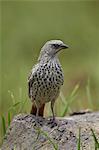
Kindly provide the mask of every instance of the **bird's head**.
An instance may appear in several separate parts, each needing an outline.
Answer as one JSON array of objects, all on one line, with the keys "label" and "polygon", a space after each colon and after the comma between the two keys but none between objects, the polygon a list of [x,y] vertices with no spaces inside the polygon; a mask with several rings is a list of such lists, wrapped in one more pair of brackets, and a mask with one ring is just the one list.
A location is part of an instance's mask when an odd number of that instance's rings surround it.
[{"label": "bird's head", "polygon": [[49,40],[51,41],[47,41],[44,46],[43,46],[41,50],[39,59],[43,58],[43,56],[53,57],[56,56],[56,55],[60,50],[68,48],[69,47],[60,40]]}]

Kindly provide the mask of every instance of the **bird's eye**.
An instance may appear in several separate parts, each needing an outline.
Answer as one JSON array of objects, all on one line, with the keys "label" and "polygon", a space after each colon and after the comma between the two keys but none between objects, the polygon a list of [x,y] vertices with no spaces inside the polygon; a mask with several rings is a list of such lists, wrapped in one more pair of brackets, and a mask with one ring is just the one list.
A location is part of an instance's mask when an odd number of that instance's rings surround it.
[{"label": "bird's eye", "polygon": [[56,49],[60,47],[59,44],[53,44],[53,47],[56,48]]}]

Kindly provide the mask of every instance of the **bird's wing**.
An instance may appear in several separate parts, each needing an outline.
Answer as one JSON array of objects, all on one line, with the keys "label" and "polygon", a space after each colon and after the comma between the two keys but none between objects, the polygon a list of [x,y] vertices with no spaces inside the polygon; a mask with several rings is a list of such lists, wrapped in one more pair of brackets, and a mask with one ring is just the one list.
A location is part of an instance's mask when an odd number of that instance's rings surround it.
[{"label": "bird's wing", "polygon": [[38,64],[34,66],[28,76],[28,95],[30,99],[32,95],[31,94],[31,90],[33,83],[35,79],[36,71],[38,67]]},{"label": "bird's wing", "polygon": [[29,74],[28,79],[28,95],[30,99],[31,97],[31,95],[30,90],[32,86],[33,83],[31,75],[32,75],[32,70]]}]

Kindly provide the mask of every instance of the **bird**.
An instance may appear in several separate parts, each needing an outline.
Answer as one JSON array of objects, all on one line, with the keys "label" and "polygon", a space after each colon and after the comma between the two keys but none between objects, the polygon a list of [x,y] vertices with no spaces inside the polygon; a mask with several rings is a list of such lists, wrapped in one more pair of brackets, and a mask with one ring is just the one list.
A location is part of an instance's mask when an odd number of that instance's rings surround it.
[{"label": "bird", "polygon": [[64,81],[64,77],[62,68],[60,62],[58,58],[58,53],[63,49],[67,49],[68,47],[68,45],[64,44],[64,42],[60,40],[49,40],[51,41],[47,41],[41,49],[37,62],[33,67],[29,74],[28,79],[28,95],[30,99],[32,102],[32,108],[30,113],[38,117],[39,116],[44,116],[44,110],[45,104],[49,102],[51,103],[52,118],[53,122],[55,119],[54,108],[54,104],[59,95],[61,86],[63,85]]}]

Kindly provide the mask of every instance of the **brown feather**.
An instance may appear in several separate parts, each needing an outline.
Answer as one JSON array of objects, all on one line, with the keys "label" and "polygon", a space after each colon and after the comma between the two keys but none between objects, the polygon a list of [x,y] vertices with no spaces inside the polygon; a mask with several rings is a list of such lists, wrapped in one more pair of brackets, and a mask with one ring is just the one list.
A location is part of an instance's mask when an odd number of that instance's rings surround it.
[{"label": "brown feather", "polygon": [[[32,107],[30,114],[35,115],[36,117],[37,109],[34,103],[33,102]],[[44,110],[45,104],[44,104],[39,108],[39,112],[38,115],[43,117],[44,115]]]}]

